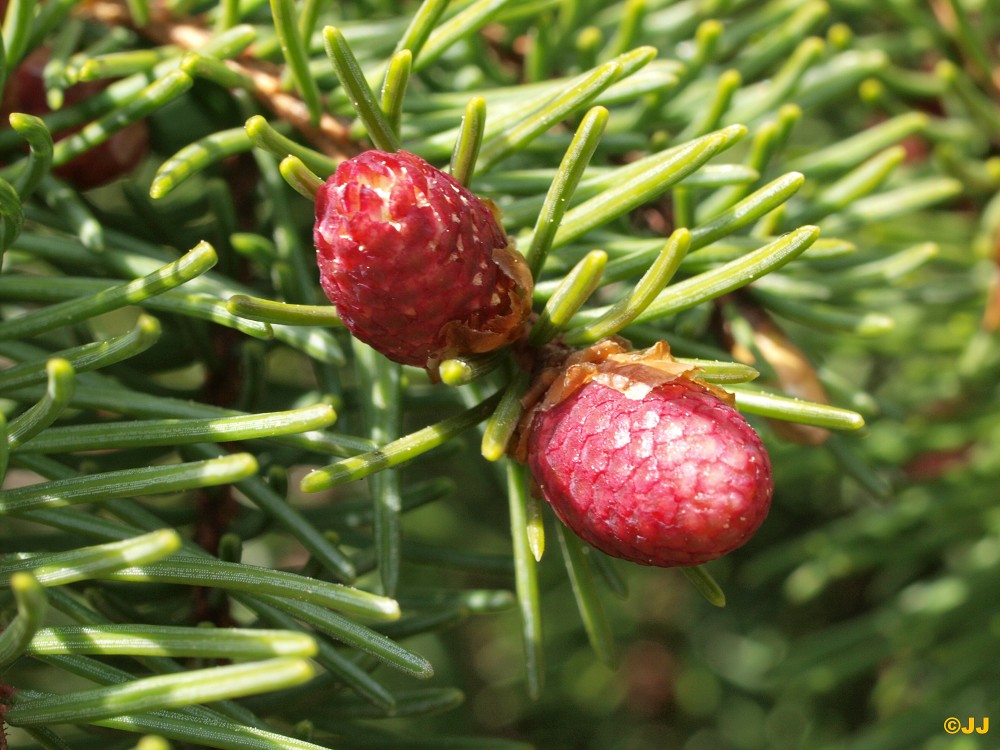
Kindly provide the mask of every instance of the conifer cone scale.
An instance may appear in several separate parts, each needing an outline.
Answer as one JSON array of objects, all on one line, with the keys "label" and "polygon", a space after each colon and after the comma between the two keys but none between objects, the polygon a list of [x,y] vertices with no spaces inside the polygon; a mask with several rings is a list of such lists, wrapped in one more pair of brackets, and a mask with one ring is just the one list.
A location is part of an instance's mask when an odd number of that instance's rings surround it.
[{"label": "conifer cone scale", "polygon": [[624,364],[611,361],[594,368],[589,362],[586,376],[572,375],[555,386],[561,393],[533,413],[525,447],[528,464],[541,493],[563,522],[588,543],[610,555],[642,564],[665,567],[697,565],[715,559],[745,544],[764,520],[769,509],[773,487],[770,459],[758,435],[735,408],[713,390],[687,376],[634,363]]},{"label": "conifer cone scale", "polygon": [[317,194],[314,238],[323,289],[352,333],[394,361],[430,369],[445,358],[492,351],[517,338],[530,311],[532,282],[526,265],[506,236],[489,203],[479,198],[450,176],[409,152],[386,153],[372,150],[341,163]]}]

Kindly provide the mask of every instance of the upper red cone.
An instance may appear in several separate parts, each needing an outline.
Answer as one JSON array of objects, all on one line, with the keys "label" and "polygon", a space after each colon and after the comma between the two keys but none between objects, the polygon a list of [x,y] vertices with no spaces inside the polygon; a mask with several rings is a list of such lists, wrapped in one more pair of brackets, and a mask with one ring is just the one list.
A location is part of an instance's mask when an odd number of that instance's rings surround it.
[{"label": "upper red cone", "polygon": [[450,357],[492,351],[517,337],[531,309],[531,279],[527,267],[508,239],[489,205],[448,175],[411,153],[368,151],[342,163],[317,193],[314,237],[323,288],[350,332],[395,362],[429,368]]}]

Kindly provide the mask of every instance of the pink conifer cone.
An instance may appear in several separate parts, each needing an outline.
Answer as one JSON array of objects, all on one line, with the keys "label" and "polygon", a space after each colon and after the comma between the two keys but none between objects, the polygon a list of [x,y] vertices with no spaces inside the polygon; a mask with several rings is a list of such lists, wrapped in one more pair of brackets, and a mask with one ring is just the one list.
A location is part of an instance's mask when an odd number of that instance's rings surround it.
[{"label": "pink conifer cone", "polygon": [[531,309],[531,279],[527,267],[508,239],[490,205],[448,175],[411,153],[367,151],[342,163],[317,193],[314,235],[322,287],[351,333],[394,361],[430,369],[446,358],[492,351],[517,338]]},{"label": "pink conifer cone", "polygon": [[566,369],[532,416],[525,446],[528,464],[542,494],[565,524],[586,541],[607,554],[642,564],[667,567],[697,565],[719,557],[745,544],[764,520],[769,509],[773,489],[770,459],[758,435],[719,390],[691,379],[683,364],[662,357],[666,346],[645,352],[618,354],[595,363],[586,352]]}]

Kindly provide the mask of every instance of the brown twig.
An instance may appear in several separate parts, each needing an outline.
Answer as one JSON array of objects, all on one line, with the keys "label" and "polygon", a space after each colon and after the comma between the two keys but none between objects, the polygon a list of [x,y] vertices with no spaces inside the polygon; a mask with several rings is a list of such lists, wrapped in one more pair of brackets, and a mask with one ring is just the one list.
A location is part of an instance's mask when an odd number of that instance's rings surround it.
[{"label": "brown twig", "polygon": [[[349,127],[330,114],[323,112],[318,123],[314,123],[302,99],[294,93],[286,91],[282,83],[281,67],[272,63],[254,58],[251,53],[245,52],[237,58],[223,61],[229,68],[252,81],[253,86],[250,92],[265,108],[294,127],[319,151],[333,158],[350,158],[362,149],[351,136]],[[163,2],[151,2],[149,23],[142,26],[136,26],[123,0],[97,0],[79,6],[81,14],[110,26],[126,26],[156,44],[176,46],[193,52],[203,48],[212,36],[202,20],[195,18],[175,18]]]},{"label": "brown twig", "polygon": [[1000,331],[1000,230],[997,230],[994,240],[994,257],[995,273],[988,292],[981,326],[986,330],[994,333]]}]

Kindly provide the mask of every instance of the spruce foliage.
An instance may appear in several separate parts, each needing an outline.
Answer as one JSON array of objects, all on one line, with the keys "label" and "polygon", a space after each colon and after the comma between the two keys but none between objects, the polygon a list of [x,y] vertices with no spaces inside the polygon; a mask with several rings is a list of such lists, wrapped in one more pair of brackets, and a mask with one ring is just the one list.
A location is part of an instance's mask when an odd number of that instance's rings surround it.
[{"label": "spruce foliage", "polygon": [[[314,749],[623,750],[989,748],[989,732],[947,732],[946,719],[1000,722],[996,596],[1000,452],[1000,5],[994,0],[619,0],[345,0],[10,0],[4,4],[0,69],[10,127],[0,130],[0,705],[4,748],[300,750]],[[529,384],[515,351],[444,361],[435,373],[393,364],[348,335],[319,289],[311,239],[314,192],[340,161],[370,147],[416,152],[494,203],[536,277],[530,347],[559,339],[579,347],[616,334],[644,347],[660,340],[734,397],[769,445],[777,483],[771,515],[748,546],[701,569],[648,570],[605,557],[566,532],[532,493],[524,467],[504,456]],[[113,139],[141,138],[145,157],[96,188],[78,175],[104,176]],[[24,64],[44,55],[38,108],[26,112]],[[71,93],[82,81],[101,84],[82,100]]]}]

